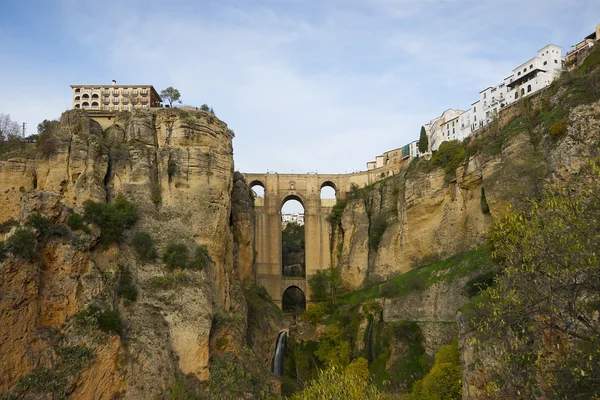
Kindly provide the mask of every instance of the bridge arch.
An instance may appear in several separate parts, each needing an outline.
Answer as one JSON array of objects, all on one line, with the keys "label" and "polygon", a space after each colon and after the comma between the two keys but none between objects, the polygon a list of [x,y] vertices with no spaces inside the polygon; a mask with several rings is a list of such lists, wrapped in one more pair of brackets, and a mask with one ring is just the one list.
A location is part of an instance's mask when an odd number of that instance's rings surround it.
[{"label": "bridge arch", "polygon": [[[264,198],[266,190],[265,186],[263,182],[259,180],[254,180],[249,183],[248,187],[253,191],[254,195],[258,198]],[[257,188],[261,188],[259,189],[257,191]]]},{"label": "bridge arch", "polygon": [[303,290],[298,286],[294,285],[290,285],[283,291],[282,298],[282,311],[287,312],[293,313],[297,315],[303,313],[306,309],[306,297]]},{"label": "bridge arch", "polygon": [[295,200],[299,202],[305,210],[306,206],[305,205],[306,203],[302,196],[298,194],[289,194],[285,196],[282,199],[280,207],[281,207],[282,209],[286,202],[287,202],[291,200]]}]

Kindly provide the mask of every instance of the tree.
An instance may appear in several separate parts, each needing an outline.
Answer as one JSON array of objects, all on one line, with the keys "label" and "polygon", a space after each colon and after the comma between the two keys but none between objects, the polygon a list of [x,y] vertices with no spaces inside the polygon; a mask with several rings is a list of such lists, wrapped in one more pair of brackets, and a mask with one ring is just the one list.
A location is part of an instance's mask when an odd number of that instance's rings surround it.
[{"label": "tree", "polygon": [[38,137],[36,141],[36,147],[41,153],[44,157],[48,157],[54,154],[56,150],[58,142],[55,136],[55,133],[59,126],[59,120],[46,120],[46,118],[43,122],[39,123],[37,127]]},{"label": "tree", "polygon": [[182,103],[180,99],[181,95],[179,91],[171,86],[161,91],[160,95],[163,100],[168,102],[170,107],[172,107],[173,102],[177,102]]},{"label": "tree", "polygon": [[311,291],[311,300],[318,302],[329,302],[330,307],[334,307],[336,303],[336,300],[342,288],[342,283],[341,272],[339,267],[328,266],[327,270],[318,270],[309,280],[309,284]]},{"label": "tree", "polygon": [[600,303],[600,230],[597,225],[600,212],[600,159],[592,162],[569,182],[556,184],[546,190],[541,201],[532,201],[529,211],[517,210],[495,224],[490,236],[494,248],[493,255],[503,268],[494,285],[482,293],[479,311],[470,321],[477,333],[476,338],[485,357],[480,366],[491,380],[487,388],[493,398],[600,398],[600,331],[598,323],[598,310]]},{"label": "tree", "polygon": [[8,140],[12,136],[19,136],[20,130],[20,125],[17,121],[12,121],[9,114],[0,114],[0,140]]},{"label": "tree", "polygon": [[368,361],[363,358],[359,358],[354,362],[344,369],[337,367],[331,368],[320,373],[319,378],[313,381],[301,392],[289,398],[293,400],[322,399],[367,400],[377,400],[390,399],[390,397],[380,392],[371,382],[369,378]]},{"label": "tree", "polygon": [[324,364],[328,367],[344,367],[349,364],[352,352],[349,341],[344,338],[344,333],[334,325],[329,325],[319,337],[318,346],[314,354]]},{"label": "tree", "polygon": [[418,140],[418,149],[420,153],[426,153],[428,150],[429,145],[428,140],[428,139],[424,126],[421,127],[419,142]]}]

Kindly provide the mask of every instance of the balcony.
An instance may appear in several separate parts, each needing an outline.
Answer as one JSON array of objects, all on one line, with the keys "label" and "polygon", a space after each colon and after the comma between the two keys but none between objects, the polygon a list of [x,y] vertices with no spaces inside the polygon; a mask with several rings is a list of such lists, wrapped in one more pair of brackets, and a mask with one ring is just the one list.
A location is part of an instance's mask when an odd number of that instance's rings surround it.
[{"label": "balcony", "polygon": [[141,102],[143,103],[147,103],[148,101],[149,100],[145,97],[142,97]]}]

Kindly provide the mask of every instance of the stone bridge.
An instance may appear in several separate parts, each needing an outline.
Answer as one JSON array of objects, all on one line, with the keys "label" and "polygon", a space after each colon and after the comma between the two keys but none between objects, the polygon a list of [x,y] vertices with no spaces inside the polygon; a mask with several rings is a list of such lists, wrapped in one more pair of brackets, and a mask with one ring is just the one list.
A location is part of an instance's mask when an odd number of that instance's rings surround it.
[{"label": "stone bridge", "polygon": [[[334,189],[338,198],[350,190],[351,185],[355,184],[361,187],[377,180],[379,175],[368,172],[348,174],[303,174],[247,173],[243,174],[250,187],[261,186],[264,190],[264,197],[255,198],[255,212],[256,224],[255,247],[257,252],[255,262],[257,283],[266,288],[274,302],[281,308],[283,293],[292,286],[301,289],[310,304],[310,291],[307,282],[318,270],[327,268],[331,263],[330,233],[332,228],[326,219],[337,199],[321,199],[320,193],[323,187],[328,186]],[[282,222],[281,212],[283,204],[290,199],[299,201],[304,208],[305,240],[305,277],[282,277]]]}]

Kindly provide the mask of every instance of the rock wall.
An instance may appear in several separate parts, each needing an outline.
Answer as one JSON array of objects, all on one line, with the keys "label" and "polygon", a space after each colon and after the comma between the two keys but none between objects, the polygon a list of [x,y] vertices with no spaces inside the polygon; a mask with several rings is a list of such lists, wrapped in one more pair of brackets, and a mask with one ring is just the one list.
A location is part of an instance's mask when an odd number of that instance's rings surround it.
[{"label": "rock wall", "polygon": [[[45,333],[50,330],[64,336],[58,344],[63,345],[86,340],[72,331],[73,315],[109,292],[105,302],[121,312],[125,326],[122,336],[108,336],[101,345],[91,343],[95,360],[77,378],[68,382],[67,393],[76,398],[109,398],[114,395],[138,400],[166,392],[178,377],[184,376],[199,388],[208,378],[211,349],[210,338],[214,313],[238,313],[245,321],[246,311],[240,280],[253,281],[253,220],[248,187],[238,176],[234,186],[232,143],[233,132],[212,114],[174,109],[160,109],[120,113],[112,126],[105,131],[83,111],[67,111],[61,118],[51,155],[45,158],[0,160],[1,222],[13,218],[23,222],[33,213],[40,213],[57,223],[64,223],[71,209],[82,213],[85,200],[110,201],[120,194],[138,206],[139,221],[133,229],[125,233],[125,243],[105,249],[98,245],[99,230],[93,227],[90,234],[77,233],[77,240],[56,239],[40,240],[38,255],[29,263],[11,256],[2,263],[1,285],[3,301],[0,306],[0,363],[4,372],[0,375],[0,393],[15,390],[19,378],[43,368],[57,366],[56,345]],[[129,244],[137,231],[147,232],[153,237],[160,254],[168,243],[185,243],[193,254],[196,245],[206,246],[213,262],[203,271],[190,271],[178,276],[177,284],[159,288],[152,284],[153,279],[168,276],[163,262],[141,262]],[[130,304],[115,296],[115,281],[122,266],[129,268],[139,292],[137,301]]]}]

